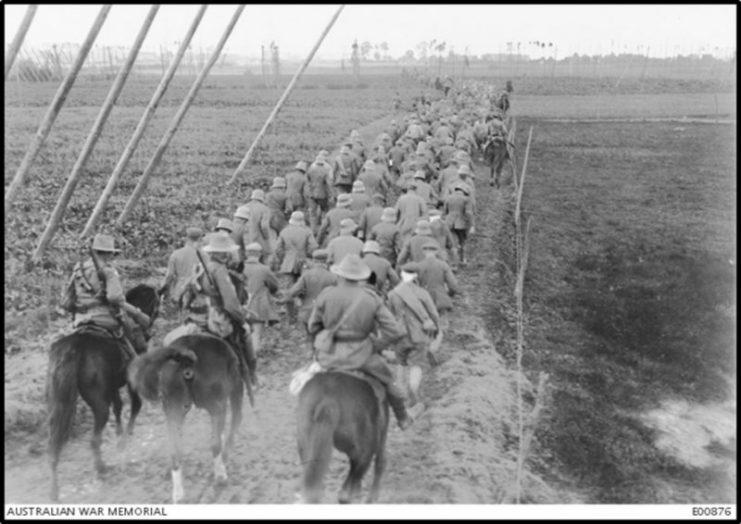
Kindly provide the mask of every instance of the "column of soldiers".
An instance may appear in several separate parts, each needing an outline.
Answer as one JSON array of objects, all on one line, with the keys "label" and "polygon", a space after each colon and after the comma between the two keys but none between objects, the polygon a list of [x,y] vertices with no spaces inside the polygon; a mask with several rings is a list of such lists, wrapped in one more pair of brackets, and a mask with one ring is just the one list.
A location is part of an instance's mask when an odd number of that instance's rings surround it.
[{"label": "column of soldiers", "polygon": [[[291,172],[275,178],[267,194],[255,188],[248,202],[236,209],[232,221],[222,217],[202,248],[197,232],[189,229],[187,251],[171,263],[165,282],[184,319],[242,346],[241,359],[244,370],[256,382],[256,356],[261,353],[263,329],[281,321],[281,305],[289,322],[303,325],[306,353],[314,355],[313,338],[321,329],[337,327],[336,352],[377,354],[381,348],[371,347],[375,334],[396,341],[394,353],[382,353],[405,367],[415,357],[435,366],[437,360],[431,349],[439,347],[453,303],[451,298],[461,291],[455,274],[467,265],[467,237],[475,231],[476,197],[474,164],[471,155],[482,146],[475,127],[479,113],[465,109],[473,106],[477,96],[473,88],[451,86],[446,97],[434,103],[426,98],[415,106],[417,111],[391,123],[368,148],[354,130],[334,155],[322,149],[311,163],[299,161]],[[403,430],[413,422],[415,413],[407,413],[403,396],[387,370],[355,361],[352,366],[363,369],[387,384],[390,403]],[[215,285],[209,282],[210,273],[218,278]]]}]

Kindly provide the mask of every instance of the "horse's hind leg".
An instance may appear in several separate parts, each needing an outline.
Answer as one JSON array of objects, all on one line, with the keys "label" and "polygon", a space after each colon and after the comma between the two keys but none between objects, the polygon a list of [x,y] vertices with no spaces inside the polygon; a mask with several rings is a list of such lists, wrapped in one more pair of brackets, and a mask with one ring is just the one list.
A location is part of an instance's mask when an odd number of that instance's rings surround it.
[{"label": "horse's hind leg", "polygon": [[169,442],[171,447],[171,474],[173,486],[172,496],[173,504],[177,504],[183,500],[185,496],[183,485],[181,462],[182,451],[181,446],[181,434],[184,418],[187,411],[187,407],[181,410],[173,409],[165,409],[167,420]]},{"label": "horse's hind leg", "polygon": [[113,393],[112,400],[113,411],[115,419],[116,425],[116,435],[120,437],[123,432],[122,420],[121,417],[122,412],[123,404],[119,391],[115,390]]},{"label": "horse's hind leg", "polygon": [[212,430],[211,445],[211,449],[214,460],[214,476],[217,484],[221,484],[226,482],[228,478],[224,461],[223,453],[224,447],[224,433],[226,422],[226,399],[221,399],[217,403],[210,411]]},{"label": "horse's hind leg", "polygon": [[384,428],[381,432],[379,443],[376,453],[374,467],[374,478],[368,495],[366,499],[366,503],[375,503],[378,499],[381,479],[385,470],[386,460],[385,448],[386,444],[387,428]]},{"label": "horse's hind leg", "polygon": [[109,400],[101,398],[90,399],[90,406],[94,415],[94,423],[93,436],[91,441],[91,445],[94,457],[95,468],[99,476],[102,476],[108,468],[103,461],[101,456],[102,434],[104,428],[107,423],[109,415]]},{"label": "horse's hind leg", "polygon": [[339,494],[339,502],[343,504],[350,503],[354,500],[361,487],[362,479],[369,468],[373,457],[373,454],[357,458],[350,458],[350,470]]},{"label": "horse's hind leg", "polygon": [[244,389],[242,380],[238,377],[230,399],[231,415],[230,430],[223,452],[225,459],[233,448],[235,436],[242,422],[242,412]]},{"label": "horse's hind leg", "polygon": [[135,390],[131,386],[127,386],[127,387],[131,401],[131,410],[128,423],[127,425],[126,434],[130,436],[133,435],[133,431],[136,419],[140,411],[142,406],[142,402],[141,398]]}]

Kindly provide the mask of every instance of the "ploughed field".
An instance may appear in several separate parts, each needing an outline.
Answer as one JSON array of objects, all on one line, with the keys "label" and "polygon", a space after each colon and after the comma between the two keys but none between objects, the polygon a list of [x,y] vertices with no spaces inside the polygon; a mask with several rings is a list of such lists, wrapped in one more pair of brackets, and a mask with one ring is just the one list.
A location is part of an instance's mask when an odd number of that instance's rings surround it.
[{"label": "ploughed field", "polygon": [[[530,124],[534,127],[523,201],[523,214],[533,217],[529,265],[525,283],[526,341],[524,356],[526,407],[533,406],[532,386],[541,370],[550,374],[547,393],[526,468],[522,500],[532,503],[735,503],[735,322],[735,273],[736,170],[735,126],[707,123],[551,122],[544,118],[731,116],[735,120],[734,98],[704,83],[623,85],[626,95],[579,83],[579,96],[571,96],[569,81],[526,79],[514,82],[518,158],[521,163]],[[511,190],[488,187],[481,164],[476,186],[480,205],[469,265],[457,274],[463,286],[442,351],[442,365],[424,376],[422,390],[430,407],[414,426],[402,434],[392,421],[388,444],[388,465],[380,496],[381,503],[495,503],[506,500],[516,474],[517,436],[512,211]],[[245,201],[253,187],[266,187],[273,176],[284,174],[298,160],[311,160],[320,149],[332,150],[356,127],[369,145],[393,116],[392,103],[396,89],[407,107],[423,87],[391,77],[369,77],[355,90],[340,76],[304,78],[264,141],[238,190],[224,186],[281,93],[238,78],[214,77],[204,85],[129,222],[116,236],[125,245],[120,267],[129,284],[161,281],[169,252],[179,245],[186,225],[211,227]],[[6,502],[48,502],[43,387],[48,345],[67,320],[54,313],[63,280],[79,254],[77,238],[156,85],[141,79],[124,88],[42,267],[27,263],[109,86],[105,81],[75,86],[14,205],[6,211],[5,280],[5,440]],[[225,487],[213,486],[207,414],[191,411],[186,427],[184,472],[187,501],[203,503],[293,503],[301,473],[295,441],[294,398],[288,394],[289,373],[304,363],[301,331],[284,322],[268,330],[258,365],[267,386],[258,392],[254,411],[245,403],[245,419],[227,467],[231,479]],[[92,416],[79,399],[76,430],[60,461],[61,502],[160,503],[169,501],[170,486],[164,418],[160,406],[146,402],[126,450],[118,450],[112,425],[106,428],[103,455],[114,468],[103,481],[95,480],[89,442]],[[6,83],[5,182],[10,182],[56,86],[26,86],[21,91]],[[190,84],[180,78],[167,95],[104,216],[108,225],[117,217]],[[345,470],[345,459],[335,452],[324,500],[333,501]],[[168,307],[156,325],[155,344],[175,325],[175,313]]]}]

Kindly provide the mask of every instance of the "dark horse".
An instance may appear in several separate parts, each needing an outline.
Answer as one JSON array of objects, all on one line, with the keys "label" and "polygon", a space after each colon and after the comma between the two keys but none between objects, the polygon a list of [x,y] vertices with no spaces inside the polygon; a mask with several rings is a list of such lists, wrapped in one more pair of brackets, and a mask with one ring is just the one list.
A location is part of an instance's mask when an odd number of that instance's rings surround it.
[{"label": "dark horse", "polygon": [[[51,496],[54,501],[58,500],[57,468],[62,448],[70,436],[78,393],[92,409],[94,420],[93,436],[91,443],[97,473],[102,476],[107,469],[101,457],[102,432],[108,420],[111,403],[115,417],[117,435],[121,436],[123,431],[121,422],[122,400],[118,390],[126,384],[125,362],[119,342],[101,332],[75,332],[54,342],[50,349],[46,388],[49,423],[49,447],[52,479]],[[150,317],[150,328],[159,313],[160,298],[155,288],[142,284],[130,290],[126,295],[127,302],[139,308]],[[139,396],[128,386],[131,403],[131,412],[125,436],[132,434],[135,421],[142,404]]]},{"label": "dark horse", "polygon": [[497,136],[489,138],[483,150],[484,161],[490,167],[490,185],[500,188],[500,180],[505,161],[509,158],[509,149],[505,138]]},{"label": "dark horse", "polygon": [[[194,334],[180,337],[167,346],[138,356],[129,368],[129,382],[143,398],[153,401],[161,400],[167,421],[171,460],[171,473],[173,484],[173,503],[181,502],[185,495],[182,479],[181,460],[182,451],[181,434],[186,414],[193,405],[207,410],[210,416],[212,429],[211,448],[214,459],[214,472],[217,483],[226,482],[227,474],[223,459],[233,445],[235,434],[242,421],[242,401],[244,389],[236,354],[230,345],[220,338],[207,334]],[[228,403],[231,408],[231,423],[228,438],[224,439]]]},{"label": "dark horse", "polygon": [[389,407],[387,401],[379,402],[370,384],[364,380],[348,374],[339,372],[320,372],[311,378],[300,392],[297,413],[298,451],[303,467],[303,476],[301,502],[320,503],[323,495],[323,480],[328,468],[334,446],[349,457],[350,469],[339,495],[339,503],[350,503],[360,491],[362,479],[375,457],[374,480],[366,501],[370,503],[377,501],[382,475],[386,464],[385,447],[389,421]]}]

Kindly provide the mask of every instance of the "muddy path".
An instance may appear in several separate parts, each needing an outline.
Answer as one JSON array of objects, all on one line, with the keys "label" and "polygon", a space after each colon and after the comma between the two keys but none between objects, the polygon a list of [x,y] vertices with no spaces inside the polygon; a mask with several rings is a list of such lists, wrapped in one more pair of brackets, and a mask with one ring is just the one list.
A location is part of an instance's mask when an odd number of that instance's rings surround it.
[{"label": "muddy path", "polygon": [[[425,369],[421,392],[428,409],[410,429],[402,433],[392,420],[387,445],[388,464],[379,503],[495,503],[501,500],[514,477],[516,431],[512,377],[495,349],[487,323],[487,301],[491,301],[491,263],[496,258],[495,233],[503,205],[501,193],[487,186],[487,205],[471,242],[469,267],[457,273],[465,293],[458,298],[441,351],[441,364],[433,370]],[[295,398],[287,392],[291,372],[304,364],[302,331],[284,322],[266,331],[263,353],[258,356],[258,368],[265,385],[257,394],[254,410],[245,399],[244,419],[227,466],[229,480],[224,487],[214,487],[212,462],[208,443],[210,428],[206,411],[194,410],[189,413],[184,432],[184,483],[187,503],[211,504],[294,503],[301,475],[295,436]],[[103,457],[112,468],[103,480],[95,477],[89,443],[93,417],[80,399],[73,438],[64,448],[59,468],[60,500],[65,503],[168,503],[172,494],[164,416],[159,405],[145,402],[132,439],[120,451],[111,419],[104,432]],[[49,503],[48,469],[44,425],[38,423],[31,432],[6,433],[5,470],[5,503]],[[41,402],[40,392],[46,367],[46,344],[38,343],[33,350],[6,357],[6,390],[21,377],[28,385],[27,402]],[[335,451],[326,481],[325,501],[334,501],[346,471],[346,458]],[[527,478],[534,503],[570,500],[531,476]],[[361,128],[361,134],[370,144],[391,117]],[[156,342],[176,324],[169,318],[157,319]],[[156,283],[162,275],[149,275],[145,281]],[[128,398],[124,399],[124,421],[128,416]],[[476,185],[482,188],[487,182],[481,178]],[[370,473],[363,484],[369,486]]]}]

